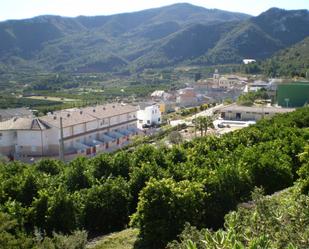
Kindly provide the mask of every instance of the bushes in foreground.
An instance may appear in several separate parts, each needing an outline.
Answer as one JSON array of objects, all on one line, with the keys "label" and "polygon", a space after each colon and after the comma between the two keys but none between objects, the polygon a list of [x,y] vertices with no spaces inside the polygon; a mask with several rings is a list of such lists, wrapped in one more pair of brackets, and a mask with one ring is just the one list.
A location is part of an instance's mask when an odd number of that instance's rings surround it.
[{"label": "bushes in foreground", "polygon": [[219,137],[207,136],[183,143],[171,148],[162,147],[158,148],[148,145],[139,146],[133,151],[121,151],[111,155],[100,155],[92,159],[78,158],[67,164],[52,160],[45,160],[32,165],[16,162],[0,163],[0,211],[7,214],[15,220],[17,226],[26,237],[33,237],[36,230],[51,237],[54,232],[70,234],[76,230],[86,229],[91,235],[110,232],[124,228],[132,216],[132,223],[140,228],[140,241],[149,247],[162,248],[183,229],[185,222],[189,222],[200,228],[218,229],[223,227],[224,217],[228,212],[235,209],[239,203],[250,200],[250,194],[255,186],[263,187],[268,194],[290,186],[297,180],[301,161],[297,155],[303,152],[308,139],[309,110],[305,108],[295,112],[260,121],[254,126]]}]

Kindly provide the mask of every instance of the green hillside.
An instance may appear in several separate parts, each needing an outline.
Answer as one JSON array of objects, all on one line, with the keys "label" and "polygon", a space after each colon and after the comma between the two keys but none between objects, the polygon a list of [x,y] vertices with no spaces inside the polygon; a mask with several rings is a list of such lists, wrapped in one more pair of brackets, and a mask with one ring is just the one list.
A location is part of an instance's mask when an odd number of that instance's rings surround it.
[{"label": "green hillside", "polygon": [[299,42],[309,35],[309,30],[305,27],[309,26],[309,14],[307,10],[288,11],[277,9],[271,9],[256,17],[251,17],[245,14],[223,11],[215,9],[207,9],[187,4],[176,4],[160,8],[109,16],[103,16],[67,18],[56,16],[42,16],[25,20],[0,22],[0,55],[1,63],[12,70],[26,70],[82,72],[122,72],[130,70],[140,70],[146,68],[182,65],[213,65],[231,63],[241,63],[242,59],[247,58],[263,59],[272,56],[275,52]]},{"label": "green hillside", "polygon": [[271,74],[288,75],[293,77],[296,76],[305,77],[309,77],[309,37],[295,45],[289,48],[285,49],[281,51],[269,60],[268,59],[264,65],[266,73]]},{"label": "green hillside", "polygon": [[309,78],[309,35],[305,39],[294,45],[290,47],[281,50],[269,59],[259,61],[256,63],[241,66],[246,73],[252,73],[254,74],[259,73],[263,73],[271,77],[296,77]]}]

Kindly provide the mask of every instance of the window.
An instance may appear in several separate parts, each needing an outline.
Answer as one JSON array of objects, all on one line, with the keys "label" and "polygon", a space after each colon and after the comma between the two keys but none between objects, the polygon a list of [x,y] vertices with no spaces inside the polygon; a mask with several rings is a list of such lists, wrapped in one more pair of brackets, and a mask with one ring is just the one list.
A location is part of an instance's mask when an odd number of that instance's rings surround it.
[{"label": "window", "polygon": [[147,124],[150,124],[150,120],[147,120]]},{"label": "window", "polygon": [[158,118],[158,122],[160,122],[160,118]]},{"label": "window", "polygon": [[3,135],[4,134],[0,133],[0,141],[2,139]]},{"label": "window", "polygon": [[36,146],[31,146],[31,152],[36,152]]}]

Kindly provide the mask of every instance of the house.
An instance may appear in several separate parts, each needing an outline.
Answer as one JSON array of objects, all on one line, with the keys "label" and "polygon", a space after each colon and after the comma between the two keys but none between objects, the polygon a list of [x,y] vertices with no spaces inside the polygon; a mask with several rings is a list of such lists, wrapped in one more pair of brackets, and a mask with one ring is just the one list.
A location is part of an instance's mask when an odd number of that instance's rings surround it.
[{"label": "house", "polygon": [[178,95],[176,99],[176,103],[181,107],[187,107],[194,106],[198,104],[198,100],[197,95],[194,90],[195,89],[191,88],[187,87],[189,88],[185,88],[178,91]]},{"label": "house", "polygon": [[39,119],[27,117],[28,118],[19,117],[15,117],[11,119],[1,122],[0,123],[0,154],[6,156],[10,158],[14,158],[14,155],[19,152],[23,154],[25,153],[30,154],[35,156],[43,153],[43,151],[46,146],[47,139],[43,139],[46,135],[47,131],[50,127],[47,125],[42,123]]},{"label": "house", "polygon": [[115,104],[108,104],[91,107],[67,109],[55,112],[39,118],[13,118],[4,122],[0,122],[0,154],[16,159],[26,161],[44,157],[59,157],[63,150],[65,160],[69,160],[79,155],[91,156],[99,152],[108,152],[113,151],[129,143],[132,136],[136,135],[140,132],[137,128],[137,118],[136,116],[137,108],[131,105]]},{"label": "house", "polygon": [[176,105],[176,103],[171,101],[162,101],[158,103],[161,114],[165,114],[175,111]]},{"label": "house", "polygon": [[251,107],[245,106],[240,106],[238,105],[234,104],[221,108],[220,110],[220,114],[222,119],[227,120],[248,121],[257,121],[265,117],[271,117],[277,114],[282,113],[291,112],[295,110],[294,108],[281,108],[269,106],[262,107],[258,106]]},{"label": "house", "polygon": [[243,63],[247,65],[247,64],[254,63],[257,61],[253,59],[243,59]]},{"label": "house", "polygon": [[262,89],[265,89],[266,90],[270,88],[270,83],[264,81],[258,80],[259,81],[254,81],[254,82],[247,85],[248,86],[247,90],[249,91],[247,92],[256,92]]},{"label": "house", "polygon": [[152,99],[155,100],[159,101],[160,100],[164,101],[168,100],[172,100],[173,99],[173,95],[162,90],[158,90],[154,91],[151,95]]},{"label": "house", "polygon": [[219,88],[230,89],[235,88],[239,88],[243,87],[246,82],[246,78],[242,78],[234,75],[225,75],[227,76],[223,76],[218,79],[217,82]]},{"label": "house", "polygon": [[166,91],[161,90],[158,90],[154,91],[151,95],[152,98],[162,98],[165,92]]},{"label": "house", "polygon": [[0,109],[0,122],[2,122],[10,119],[16,117],[24,118],[29,117],[33,117],[33,115],[32,111],[27,108],[11,108],[7,109]]},{"label": "house", "polygon": [[160,108],[157,104],[153,104],[151,105],[146,107],[138,111],[137,112],[137,117],[138,121],[137,126],[139,129],[147,127],[155,126],[156,125],[160,125],[162,121],[161,113]]}]

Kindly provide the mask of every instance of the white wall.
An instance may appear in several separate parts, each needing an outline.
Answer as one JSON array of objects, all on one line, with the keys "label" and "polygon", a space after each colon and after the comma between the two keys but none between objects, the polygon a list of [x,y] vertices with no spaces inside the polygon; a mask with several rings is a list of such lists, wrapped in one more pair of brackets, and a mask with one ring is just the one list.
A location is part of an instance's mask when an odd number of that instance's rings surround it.
[{"label": "white wall", "polygon": [[86,123],[86,130],[89,131],[94,130],[99,128],[98,124],[99,126],[99,124],[97,120],[89,122]]},{"label": "white wall", "polygon": [[0,132],[2,135],[0,138],[0,145],[1,147],[10,146],[14,145],[17,141],[16,140],[16,135],[15,137],[16,131],[10,130],[6,130],[4,131],[0,131]]},{"label": "white wall", "polygon": [[139,110],[137,113],[138,124],[138,128],[140,128],[143,126],[141,125],[146,125],[161,124],[162,119],[161,114],[159,107],[160,106],[155,105],[154,105],[146,107],[144,110]]},{"label": "white wall", "polygon": [[20,146],[42,146],[41,131],[22,130],[21,130],[20,129],[17,133],[17,144]]}]

